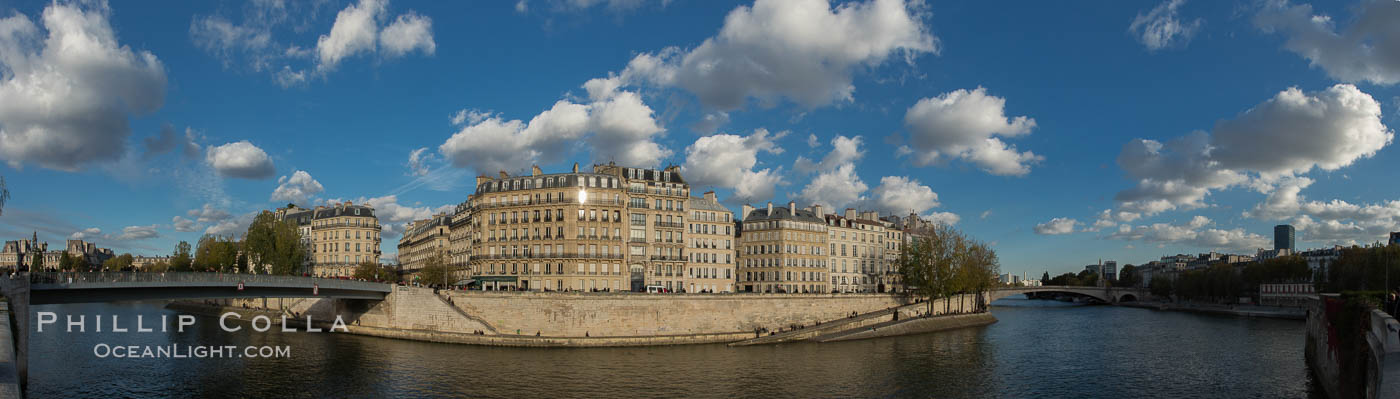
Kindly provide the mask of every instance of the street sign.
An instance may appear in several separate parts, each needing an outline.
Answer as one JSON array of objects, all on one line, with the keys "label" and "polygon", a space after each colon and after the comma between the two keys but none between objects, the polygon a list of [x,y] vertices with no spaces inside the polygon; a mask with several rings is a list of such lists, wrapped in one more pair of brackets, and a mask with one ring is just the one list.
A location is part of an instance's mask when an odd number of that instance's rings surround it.
[{"label": "street sign", "polygon": [[244,289],[244,283],[241,281],[240,281],[237,286],[237,290],[239,291],[243,291]]}]

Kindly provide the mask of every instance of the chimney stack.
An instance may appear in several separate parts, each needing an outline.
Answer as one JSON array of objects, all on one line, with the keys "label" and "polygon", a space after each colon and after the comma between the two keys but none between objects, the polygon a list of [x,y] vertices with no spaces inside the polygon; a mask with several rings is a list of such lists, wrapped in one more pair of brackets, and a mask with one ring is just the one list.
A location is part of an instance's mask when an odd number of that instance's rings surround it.
[{"label": "chimney stack", "polygon": [[708,191],[703,194],[703,198],[710,201],[717,201],[717,197],[714,191]]},{"label": "chimney stack", "polygon": [[746,203],[742,206],[742,214],[738,216],[740,220],[748,219],[747,217],[754,209],[753,207]]},{"label": "chimney stack", "polygon": [[491,179],[489,176],[482,174],[483,175],[478,175],[476,178],[476,183],[478,186],[484,183],[489,181]]},{"label": "chimney stack", "polygon": [[856,219],[856,210],[853,208],[846,208],[844,214],[845,218],[848,219],[852,219],[850,220]]},{"label": "chimney stack", "polygon": [[509,176],[507,172],[503,170],[500,170],[499,173],[500,178],[505,179],[503,178],[508,178]]},{"label": "chimney stack", "polygon": [[572,171],[574,173],[578,173],[579,170],[577,161],[573,164]]},{"label": "chimney stack", "polygon": [[797,209],[795,206],[795,201],[790,201],[788,205],[789,205],[788,208],[790,212],[790,215],[795,216],[797,215]]},{"label": "chimney stack", "polygon": [[532,172],[531,176],[538,176],[543,174],[541,168],[537,165],[532,165]]},{"label": "chimney stack", "polygon": [[813,211],[818,218],[822,218],[825,214],[823,209],[821,205],[819,204],[814,203],[812,206]]},{"label": "chimney stack", "polygon": [[767,202],[767,207],[768,217],[772,217],[773,213],[773,205],[771,201]]}]

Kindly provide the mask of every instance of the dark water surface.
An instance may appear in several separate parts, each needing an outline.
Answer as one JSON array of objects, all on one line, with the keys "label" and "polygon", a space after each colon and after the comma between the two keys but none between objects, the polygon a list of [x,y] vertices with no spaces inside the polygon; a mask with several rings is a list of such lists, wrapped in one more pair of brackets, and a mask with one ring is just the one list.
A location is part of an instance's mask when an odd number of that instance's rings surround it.
[{"label": "dark water surface", "polygon": [[[200,318],[197,325],[180,334],[173,331],[174,313],[157,303],[128,303],[36,306],[34,310],[58,312],[61,322],[31,334],[29,390],[32,398],[83,397],[529,397],[634,397],[805,398],[842,397],[1283,398],[1316,397],[1303,359],[1304,325],[1299,321],[1239,318],[1102,306],[1081,306],[1007,298],[992,308],[1000,321],[990,326],[922,335],[850,342],[729,348],[723,345],[632,348],[545,349],[497,348],[427,343],[338,334],[252,332],[245,323],[241,332],[225,333],[214,318]],[[93,346],[98,345],[182,345],[291,346],[291,358],[118,359],[96,357]],[[118,314],[124,326],[141,314],[149,321],[170,314],[171,333],[63,333],[64,314],[106,315]]]}]

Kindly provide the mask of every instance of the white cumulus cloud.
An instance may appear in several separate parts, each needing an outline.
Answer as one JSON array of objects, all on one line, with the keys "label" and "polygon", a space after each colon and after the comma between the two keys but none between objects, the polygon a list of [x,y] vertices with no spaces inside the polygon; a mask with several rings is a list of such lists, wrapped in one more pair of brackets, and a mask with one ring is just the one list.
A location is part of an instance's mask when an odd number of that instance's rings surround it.
[{"label": "white cumulus cloud", "polygon": [[1077,226],[1080,222],[1072,218],[1066,218],[1056,217],[1047,222],[1038,224],[1033,229],[1036,234],[1045,235],[1060,235],[1069,234],[1075,232]]},{"label": "white cumulus cloud", "polygon": [[907,3],[901,0],[874,0],[833,5],[825,0],[758,0],[751,6],[740,6],[729,13],[717,35],[688,50],[673,48],[637,55],[619,77],[629,84],[645,83],[663,87],[677,86],[694,93],[706,107],[722,110],[740,109],[751,98],[769,106],[785,99],[809,108],[851,101],[854,93],[853,76],[858,69],[879,66],[894,56],[909,62],[918,55],[938,52],[938,39],[930,33],[921,13],[922,2]]},{"label": "white cumulus cloud", "polygon": [[153,112],[163,105],[167,80],[163,64],[153,53],[135,50],[119,43],[109,20],[111,11],[104,2],[70,3],[53,2],[45,8],[41,18],[42,30],[23,14],[17,12],[0,20],[0,86],[0,158],[16,169],[28,162],[56,170],[74,171],[89,163],[119,160],[126,152],[126,141],[130,133],[128,117]]},{"label": "white cumulus cloud", "polygon": [[245,140],[218,146],[211,146],[206,155],[206,162],[222,176],[248,179],[263,179],[272,177],[275,173],[275,168],[271,159],[262,149]]},{"label": "white cumulus cloud", "polygon": [[685,150],[686,159],[682,167],[682,172],[692,187],[719,187],[732,189],[731,201],[746,203],[771,199],[777,185],[781,183],[780,168],[758,168],[760,153],[781,154],[784,150],[775,143],[788,132],[771,133],[764,129],[758,129],[749,135],[719,134],[699,138]]},{"label": "white cumulus cloud", "polygon": [[1380,85],[1392,85],[1400,81],[1400,25],[1400,2],[1380,0],[1364,0],[1349,8],[1356,13],[1345,28],[1339,28],[1336,20],[1326,14],[1316,14],[1310,4],[1295,4],[1286,0],[1269,0],[1256,16],[1254,22],[1264,32],[1277,32],[1287,37],[1285,48],[1309,60],[1312,66],[1321,68],[1332,78],[1347,82],[1369,82]]},{"label": "white cumulus cloud", "polygon": [[1005,99],[988,94],[985,88],[979,87],[970,91],[962,89],[920,100],[906,111],[905,124],[911,130],[907,149],[901,151],[911,154],[916,165],[925,166],[947,159],[962,159],[977,165],[989,173],[1006,176],[1024,176],[1030,172],[1030,165],[1042,161],[1043,157],[1028,151],[1021,152],[1000,139],[1028,135],[1036,125],[1034,119],[1024,116],[1009,118],[1005,115]]},{"label": "white cumulus cloud", "polygon": [[283,176],[278,179],[278,186],[271,195],[270,201],[275,202],[285,202],[306,204],[311,197],[324,191],[324,187],[308,173],[304,171],[298,170],[289,176]]}]

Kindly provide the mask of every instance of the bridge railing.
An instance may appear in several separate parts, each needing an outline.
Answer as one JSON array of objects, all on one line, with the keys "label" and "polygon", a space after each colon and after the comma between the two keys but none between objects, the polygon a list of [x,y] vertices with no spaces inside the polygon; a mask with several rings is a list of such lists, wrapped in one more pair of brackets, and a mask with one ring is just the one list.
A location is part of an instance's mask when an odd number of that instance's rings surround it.
[{"label": "bridge railing", "polygon": [[145,272],[30,272],[30,284],[43,284],[56,286],[60,288],[79,287],[90,284],[129,283],[224,283],[232,285],[240,283],[267,286],[286,286],[315,284],[321,288],[358,290],[385,291],[389,289],[388,284],[364,281],[295,276],[257,274],[186,272],[167,272],[163,273]]}]

